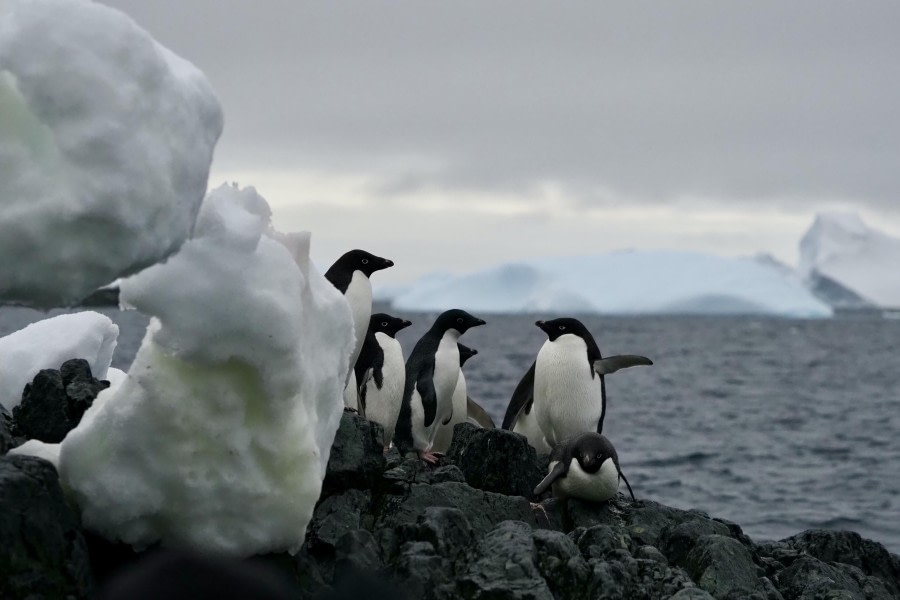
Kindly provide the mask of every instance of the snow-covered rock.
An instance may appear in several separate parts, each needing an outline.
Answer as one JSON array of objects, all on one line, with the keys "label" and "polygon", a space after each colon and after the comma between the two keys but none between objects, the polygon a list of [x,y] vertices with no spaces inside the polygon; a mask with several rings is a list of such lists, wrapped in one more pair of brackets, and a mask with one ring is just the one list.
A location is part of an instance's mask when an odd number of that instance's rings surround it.
[{"label": "snow-covered rock", "polygon": [[119,328],[109,317],[91,311],[65,314],[33,323],[22,329],[0,339],[0,402],[10,411],[20,403],[25,385],[42,369],[58,369],[63,362],[75,358],[83,358],[89,363],[93,376],[99,379],[105,379],[117,342]]},{"label": "snow-covered rock", "polygon": [[818,214],[810,228],[801,239],[799,272],[811,282],[824,278],[848,288],[863,298],[883,307],[895,308],[900,306],[900,240],[866,225],[858,214],[850,212],[830,212]]},{"label": "snow-covered rock", "polygon": [[193,238],[172,258],[120,283],[123,301],[154,317],[127,376],[102,393],[60,446],[60,479],[81,508],[84,526],[106,537],[141,547],[158,541],[238,556],[299,549],[319,495],[330,448],[341,417],[343,384],[353,337],[349,308],[341,294],[308,264],[308,234],[279,235],[269,229],[269,206],[251,187],[243,190],[223,186],[211,192],[202,206]]},{"label": "snow-covered rock", "polygon": [[461,276],[447,276],[438,282],[433,277],[421,285],[415,284],[407,291],[394,298],[393,305],[396,309],[437,311],[453,306],[484,312],[539,312],[627,314],[671,313],[724,314],[763,314],[799,317],[827,317],[833,314],[829,306],[812,295],[793,271],[778,264],[754,258],[726,258],[691,252],[669,251],[622,251],[607,254],[565,258],[546,258],[505,265]]},{"label": "snow-covered rock", "polygon": [[190,234],[205,192],[212,153],[223,124],[221,109],[203,73],[162,46],[124,14],[98,3],[82,0],[3,0],[0,4],[0,257],[0,301],[37,306],[72,305],[102,285],[155,263],[176,251]]}]

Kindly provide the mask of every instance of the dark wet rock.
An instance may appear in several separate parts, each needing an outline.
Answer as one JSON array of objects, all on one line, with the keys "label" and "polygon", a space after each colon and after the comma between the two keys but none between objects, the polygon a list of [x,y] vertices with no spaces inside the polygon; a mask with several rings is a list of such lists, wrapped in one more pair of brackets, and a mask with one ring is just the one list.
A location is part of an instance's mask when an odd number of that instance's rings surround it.
[{"label": "dark wet rock", "polygon": [[24,456],[2,456],[0,460],[0,561],[0,598],[7,600],[47,598],[87,598],[93,595],[93,585],[87,551],[78,516],[65,502],[55,469],[49,462],[37,458]]},{"label": "dark wet rock", "polygon": [[460,509],[449,507],[428,507],[418,518],[415,524],[401,526],[400,531],[401,538],[406,541],[420,541],[429,542],[438,554],[453,561],[457,561],[476,539],[469,521]]},{"label": "dark wet rock", "polygon": [[456,597],[454,592],[455,586],[451,564],[448,559],[437,554],[433,545],[427,541],[406,542],[400,549],[398,557],[393,566],[393,572],[396,579],[403,582],[404,586],[410,597],[428,599],[448,599]]},{"label": "dark wet rock", "polygon": [[364,515],[370,513],[368,509],[371,502],[371,494],[367,491],[351,489],[343,493],[327,497],[318,504],[308,527],[306,541],[309,551],[313,554],[333,556],[336,544],[340,538],[349,532],[357,530],[363,527]]},{"label": "dark wet rock", "polygon": [[362,489],[372,489],[385,469],[385,460],[381,442],[382,428],[379,424],[368,421],[356,414],[344,411],[331,451],[323,484],[323,495],[329,495],[337,491],[353,488]]},{"label": "dark wet rock", "polygon": [[668,598],[680,590],[695,586],[684,571],[671,568],[656,561],[644,559],[634,559],[626,555],[621,555],[618,560],[591,559],[591,598],[609,600],[624,598],[639,600],[653,600],[659,598]]},{"label": "dark wet rock", "polygon": [[726,525],[708,518],[697,517],[687,521],[667,525],[660,531],[659,540],[659,550],[672,562],[677,564],[683,560],[694,547],[700,538],[706,535],[715,535],[728,536],[730,532]]},{"label": "dark wet rock", "polygon": [[45,369],[38,372],[31,382],[25,386],[21,403],[13,409],[14,433],[29,439],[35,439],[50,443],[59,443],[72,428],[66,412],[67,398],[59,370]]},{"label": "dark wet rock", "polygon": [[696,584],[717,598],[735,597],[764,599],[768,597],[768,587],[761,581],[758,570],[750,551],[745,545],[733,538],[715,534],[701,536],[686,555],[672,562],[685,569]]},{"label": "dark wet rock", "polygon": [[784,544],[795,550],[812,556],[827,563],[841,563],[858,567],[865,575],[875,577],[884,581],[891,593],[900,598],[900,557],[889,553],[883,545],[863,538],[857,533],[846,531],[809,530],[783,540]]},{"label": "dark wet rock", "polygon": [[[477,490],[463,483],[451,482],[434,484],[412,484],[406,497],[390,496],[384,499],[384,503],[380,509],[376,527],[395,527],[406,524],[412,524],[430,507],[445,507],[458,508],[466,515],[473,529],[479,533],[483,533],[502,521],[513,519],[522,520],[533,526],[538,526],[538,517],[526,498],[509,496]],[[544,516],[538,511],[542,520]]]},{"label": "dark wet rock", "polygon": [[811,556],[802,556],[777,575],[774,583],[783,596],[788,599],[799,598],[810,599],[822,597],[843,597],[859,600],[865,600],[866,596],[855,579],[842,571]]},{"label": "dark wet rock", "polygon": [[372,573],[379,572],[384,566],[381,558],[379,546],[374,537],[367,529],[357,529],[346,533],[338,539],[334,546],[335,562],[335,572],[340,573],[350,571],[361,573]]},{"label": "dark wet rock", "polygon": [[537,529],[532,532],[536,553],[535,563],[554,597],[558,599],[566,599],[583,597],[587,590],[587,585],[590,580],[591,570],[588,564],[571,538],[562,532],[543,529]]},{"label": "dark wet rock", "polygon": [[553,600],[553,595],[536,563],[537,559],[537,550],[529,524],[518,521],[504,521],[486,534],[479,542],[471,560],[460,577],[458,584],[459,589],[464,598],[481,599]]},{"label": "dark wet rock", "polygon": [[704,590],[697,588],[684,588],[671,596],[669,600],[712,600],[715,598]]},{"label": "dark wet rock", "polygon": [[483,429],[468,423],[459,423],[454,428],[454,437],[446,457],[459,467],[465,476],[465,480],[470,486],[487,491],[518,496],[531,497],[534,489],[546,474],[540,468],[534,448],[529,445],[525,437],[502,429]]},{"label": "dark wet rock", "polygon": [[50,443],[60,443],[69,431],[77,426],[86,410],[90,407],[99,392],[109,386],[109,382],[96,379],[92,375],[88,362],[83,359],[73,359],[63,363],[60,370],[50,369],[41,370],[24,389],[21,403],[13,409],[13,434],[29,439],[35,439]]},{"label": "dark wet rock", "polygon": [[592,527],[580,529],[576,534],[575,541],[582,554],[588,559],[609,557],[622,550],[628,553],[630,540],[625,532],[624,528],[617,528],[606,525],[596,525]]},{"label": "dark wet rock", "polygon": [[13,420],[11,415],[1,403],[0,405],[0,455],[4,455],[11,449],[19,445],[17,440],[13,435]]},{"label": "dark wet rock", "polygon": [[66,414],[72,428],[78,425],[84,413],[91,405],[101,391],[109,387],[109,381],[96,379],[92,374],[88,361],[81,359],[72,359],[63,363],[60,368],[60,373],[67,398],[66,405]]}]

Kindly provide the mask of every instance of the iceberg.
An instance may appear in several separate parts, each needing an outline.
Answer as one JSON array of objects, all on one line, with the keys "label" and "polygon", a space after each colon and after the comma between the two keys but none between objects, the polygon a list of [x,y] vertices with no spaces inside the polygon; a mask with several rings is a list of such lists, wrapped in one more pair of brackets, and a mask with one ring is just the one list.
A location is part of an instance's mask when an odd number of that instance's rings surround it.
[{"label": "iceberg", "polygon": [[[254,190],[223,186],[209,193],[200,211],[193,237],[170,259],[120,282],[122,301],[153,317],[128,374],[114,373],[114,385],[101,392],[76,429],[71,430],[58,449],[61,482],[81,509],[84,526],[103,536],[142,548],[157,542],[234,556],[298,550],[320,493],[331,445],[342,413],[343,382],[354,337],[349,307],[341,294],[309,262],[309,234],[281,234],[271,230],[269,206]],[[34,448],[50,457],[53,449]]]},{"label": "iceberg", "polygon": [[164,47],[121,12],[88,0],[5,0],[0,3],[0,254],[0,301],[40,307],[72,305],[117,277],[130,275],[173,254],[189,236],[204,195],[213,151],[223,127],[222,110],[204,74]]},{"label": "iceberg", "polygon": [[900,262],[900,240],[869,226],[855,212],[827,212],[818,214],[800,242],[800,255],[799,272],[813,285],[821,286],[838,284],[856,293],[856,297],[842,295],[844,303],[865,306],[866,301],[887,308],[900,308],[900,278],[897,267]]},{"label": "iceberg", "polygon": [[562,258],[544,258],[503,265],[468,274],[440,278],[430,277],[420,284],[416,283],[393,299],[392,307],[402,310],[439,311],[451,305],[473,311],[525,313],[534,312],[620,314],[751,314],[811,318],[830,317],[833,311],[826,303],[813,296],[793,270],[763,258],[727,258],[693,252],[628,250],[604,254]]}]

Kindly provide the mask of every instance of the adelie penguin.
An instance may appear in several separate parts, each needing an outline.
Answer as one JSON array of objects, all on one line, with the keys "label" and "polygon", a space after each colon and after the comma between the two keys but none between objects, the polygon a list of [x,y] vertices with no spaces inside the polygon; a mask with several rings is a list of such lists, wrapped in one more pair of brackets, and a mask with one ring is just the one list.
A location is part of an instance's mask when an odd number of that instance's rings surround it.
[{"label": "adelie penguin", "polygon": [[448,421],[439,424],[432,450],[439,453],[446,453],[451,444],[455,425],[466,421],[468,417],[467,397],[467,384],[462,368],[468,359],[477,354],[477,350],[468,347],[462,344],[458,344],[460,367],[458,378],[452,397],[452,413]]},{"label": "adelie penguin", "polygon": [[652,361],[644,356],[632,355],[621,355],[603,358],[593,336],[581,322],[573,318],[561,318],[536,323],[549,337],[540,350],[534,363],[518,385],[509,405],[503,423],[503,428],[524,434],[539,453],[545,453],[563,441],[589,431],[601,433],[606,411],[605,376],[621,369],[641,365],[653,365]]},{"label": "adelie penguin", "polygon": [[554,496],[561,498],[575,498],[596,502],[605,502],[616,495],[620,479],[625,482],[633,502],[635,498],[630,485],[621,470],[615,449],[606,437],[594,432],[583,433],[556,446],[551,453],[547,476],[535,487],[534,494],[539,496],[552,486]]},{"label": "adelie penguin", "polygon": [[382,313],[372,315],[363,345],[355,366],[355,378],[359,385],[359,410],[368,419],[382,425],[383,431],[382,445],[386,449],[390,444],[399,413],[404,390],[405,378],[405,367],[403,353],[399,342],[395,338],[396,333],[410,325],[410,321]]},{"label": "adelie penguin", "polygon": [[350,356],[348,370],[345,381],[345,385],[349,391],[345,392],[345,405],[355,410],[357,383],[350,380],[354,377],[354,367],[362,347],[372,312],[372,288],[369,278],[374,272],[391,267],[394,263],[387,259],[379,257],[360,249],[354,249],[344,254],[326,271],[325,276],[345,297],[350,307],[356,339],[356,343]]},{"label": "adelie penguin", "polygon": [[395,444],[402,453],[415,450],[424,461],[434,463],[437,459],[432,451],[435,435],[439,423],[449,421],[452,415],[452,396],[458,380],[460,365],[458,342],[460,336],[472,327],[482,325],[486,322],[460,309],[451,309],[439,315],[432,326],[415,345],[406,363],[406,378],[403,399],[394,437]]}]

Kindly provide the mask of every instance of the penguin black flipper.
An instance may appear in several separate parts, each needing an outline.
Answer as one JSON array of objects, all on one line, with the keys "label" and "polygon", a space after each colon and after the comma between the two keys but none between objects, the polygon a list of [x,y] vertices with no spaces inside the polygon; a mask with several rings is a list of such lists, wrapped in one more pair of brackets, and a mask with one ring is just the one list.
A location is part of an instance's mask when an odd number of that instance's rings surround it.
[{"label": "penguin black flipper", "polygon": [[536,367],[536,361],[534,361],[515,389],[509,404],[502,423],[501,429],[512,430],[522,411],[529,414],[534,400],[534,379]]},{"label": "penguin black flipper", "polygon": [[482,407],[469,397],[467,395],[467,416],[476,422],[480,427],[487,429],[491,429],[495,428],[495,424],[490,416]]},{"label": "penguin black flipper", "polygon": [[618,470],[618,474],[621,479],[625,482],[631,497],[633,503],[636,500],[632,489],[628,481],[625,477],[619,466],[616,460],[616,466]]},{"label": "penguin black flipper", "polygon": [[357,385],[360,389],[364,388],[369,376],[374,376],[378,389],[381,389],[383,384],[383,376],[382,371],[384,364],[384,352],[377,340],[373,331],[369,330],[367,334],[358,358],[354,367]]},{"label": "penguin black flipper", "polygon": [[416,381],[416,389],[421,397],[424,413],[424,423],[426,427],[430,427],[436,418],[437,406],[437,397],[433,379],[435,366],[433,359],[428,366],[430,368],[424,368],[420,370]]},{"label": "penguin black flipper", "polygon": [[600,375],[607,375],[615,372],[621,369],[644,365],[647,366],[654,364],[649,358],[638,355],[617,355],[609,357],[595,360],[593,364],[594,371]]},{"label": "penguin black flipper", "polygon": [[537,485],[533,491],[534,496],[539,496],[549,489],[556,480],[566,475],[568,471],[568,461],[559,461],[546,477]]},{"label": "penguin black flipper", "polygon": [[567,443],[556,446],[550,453],[550,463],[557,462],[548,474],[535,488],[533,492],[536,496],[542,494],[551,487],[556,480],[567,475],[572,459],[572,444]]}]

